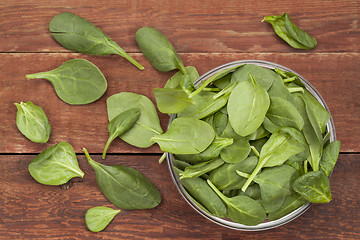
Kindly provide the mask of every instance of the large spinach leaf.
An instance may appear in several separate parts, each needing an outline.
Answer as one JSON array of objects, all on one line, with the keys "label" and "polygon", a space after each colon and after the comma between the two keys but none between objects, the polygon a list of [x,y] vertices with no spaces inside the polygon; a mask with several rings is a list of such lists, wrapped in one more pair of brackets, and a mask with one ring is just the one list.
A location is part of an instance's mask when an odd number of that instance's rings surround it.
[{"label": "large spinach leaf", "polygon": [[30,140],[34,142],[45,143],[47,142],[50,136],[51,130],[51,126],[45,113],[41,107],[33,104],[31,101],[25,102],[27,103],[22,102],[18,103],[15,103],[16,108],[17,107],[16,124],[20,132]]},{"label": "large spinach leaf", "polygon": [[240,82],[237,86],[231,93],[229,98],[227,107],[229,119],[231,125],[235,132],[241,136],[246,136],[250,134],[260,127],[260,126],[264,120],[265,116],[270,104],[269,96],[264,88],[258,84],[256,80],[250,74],[250,79]]},{"label": "large spinach leaf", "polygon": [[41,79],[41,78],[49,80],[52,84],[59,98],[68,104],[75,105],[87,104],[98,100],[105,92],[107,88],[107,82],[101,71],[92,63],[84,59],[73,59],[67,61],[57,68],[51,71],[25,75],[27,79]]},{"label": "large spinach leaf", "polygon": [[211,126],[203,121],[193,118],[189,118],[181,117],[173,120],[169,126],[168,130],[164,133],[153,137],[149,140],[158,143],[162,151],[177,154],[195,154],[199,153],[203,151],[213,142],[215,135],[214,131]]},{"label": "large spinach leaf", "polygon": [[97,27],[93,24],[87,20],[78,16],[68,12],[64,12],[55,16],[50,22],[49,27],[51,34],[58,43],[64,47],[70,50],[77,52],[94,55],[105,55],[116,54],[121,56],[125,58],[141,70],[145,69],[143,66],[125,52],[116,42],[112,41],[110,37],[105,34]]},{"label": "large spinach leaf", "polygon": [[137,108],[140,112],[140,116],[132,128],[128,131],[120,136],[121,139],[128,143],[137,147],[146,148],[152,145],[154,143],[150,139],[154,136],[162,133],[163,131],[161,128],[159,118],[157,114],[156,110],[151,100],[146,97],[142,95],[137,94],[128,92],[123,92],[113,95],[107,99],[107,107],[109,122],[114,118],[120,113],[132,108]]},{"label": "large spinach leaf", "polygon": [[317,41],[303,30],[299,28],[293,23],[291,21],[288,15],[285,13],[281,16],[277,15],[264,17],[263,21],[265,21],[271,24],[276,34],[294,48],[303,49],[312,49],[317,45]]},{"label": "large spinach leaf", "polygon": [[61,142],[48,148],[35,157],[31,162],[28,167],[29,172],[34,179],[40,183],[48,185],[60,185],[68,182],[71,178],[76,177],[83,177],[84,173],[80,170],[76,156],[73,147],[69,143],[65,142]]},{"label": "large spinach leaf", "polygon": [[133,108],[122,112],[110,121],[107,127],[109,133],[109,137],[105,146],[103,152],[102,158],[105,159],[107,150],[111,142],[116,138],[120,136],[130,129],[135,123],[138,119],[140,115],[140,111],[135,108]]},{"label": "large spinach leaf", "polygon": [[134,209],[148,209],[156,207],[161,201],[161,197],[160,193],[150,180],[137,170],[133,168],[119,165],[108,166],[98,163],[91,159],[85,147],[83,150],[89,163],[93,168],[95,172],[97,184],[102,192],[109,201],[119,208],[131,210]]}]

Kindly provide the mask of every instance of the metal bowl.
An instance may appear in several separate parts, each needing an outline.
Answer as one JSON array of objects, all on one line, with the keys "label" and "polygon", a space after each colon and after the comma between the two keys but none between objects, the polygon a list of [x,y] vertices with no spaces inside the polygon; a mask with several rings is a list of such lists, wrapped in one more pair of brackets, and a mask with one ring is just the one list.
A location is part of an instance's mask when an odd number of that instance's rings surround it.
[{"label": "metal bowl", "polygon": [[[245,231],[260,231],[275,228],[283,225],[295,219],[308,210],[311,205],[310,201],[305,204],[282,218],[272,221],[267,220],[255,226],[248,226],[234,222],[227,218],[222,218],[216,217],[202,210],[192,199],[183,187],[173,169],[173,154],[167,152],[167,163],[172,178],[177,188],[182,196],[187,202],[193,208],[204,217],[213,222],[227,228]],[[258,60],[241,60],[228,63],[215,68],[202,75],[194,83],[196,87],[211,76],[222,70],[244,64],[254,64],[265,68],[272,69],[276,68],[296,74],[304,84],[306,88],[324,107],[330,114],[330,112],[324,100],[315,88],[303,77],[294,71],[288,68],[278,64],[266,61]],[[331,116],[327,124],[327,129],[330,133],[330,142],[336,141],[336,136],[334,123]],[[171,115],[169,123],[176,118],[176,115]]]}]

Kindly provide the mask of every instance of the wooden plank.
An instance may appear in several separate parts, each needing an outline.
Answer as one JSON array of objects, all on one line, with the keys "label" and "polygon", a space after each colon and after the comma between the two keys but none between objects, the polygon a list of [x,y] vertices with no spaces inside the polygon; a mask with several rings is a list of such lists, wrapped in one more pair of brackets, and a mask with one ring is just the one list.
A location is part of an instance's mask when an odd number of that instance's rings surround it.
[{"label": "wooden plank", "polygon": [[[173,73],[158,73],[141,54],[131,54],[146,67],[145,71],[140,71],[120,57],[115,56],[103,57],[88,56],[80,54],[61,53],[25,54],[15,53],[17,54],[0,54],[0,101],[4,104],[0,104],[0,111],[2,122],[0,126],[0,135],[5,137],[0,138],[0,153],[37,153],[50,146],[61,141],[67,141],[71,143],[77,152],[81,152],[82,146],[87,146],[91,152],[101,153],[107,139],[107,123],[106,98],[121,91],[129,91],[145,95],[155,102],[152,89],[158,87],[163,87],[166,81]],[[229,53],[195,54],[181,54],[184,64],[196,66],[201,75],[215,67],[235,60],[254,59],[272,61],[287,66],[300,74],[307,79],[316,87],[327,103],[334,119],[338,137],[342,142],[342,152],[360,152],[360,140],[356,136],[360,135],[359,105],[360,95],[359,75],[360,71],[360,57],[359,53],[293,54],[272,54],[268,53],[252,54]],[[52,70],[71,58],[85,58],[93,62],[102,70],[108,81],[108,90],[102,98],[94,103],[82,106],[71,106],[61,101],[56,95],[51,84],[45,80],[26,80],[24,76],[29,73]],[[43,107],[52,125],[52,134],[47,144],[32,143],[20,134],[15,125],[16,108],[12,103],[29,100]],[[146,149],[138,149],[118,140],[109,147],[109,153],[154,152],[161,152],[157,146]],[[160,114],[163,129],[167,129],[168,115]]]},{"label": "wooden plank", "polygon": [[236,0],[222,1],[194,1],[190,0],[178,1],[147,1],[143,0],[129,1],[91,1],[91,5],[88,1],[52,1],[46,0],[32,1],[4,0],[0,5],[0,52],[42,52],[67,51],[52,39],[48,29],[48,23],[54,16],[62,12],[70,11],[89,20],[98,26],[128,52],[139,52],[134,37],[137,29],[144,26],[151,26],[159,29],[169,38],[179,52],[306,52],[293,49],[276,36],[268,23],[260,23],[264,16],[271,15],[280,15],[287,12],[295,23],[318,40],[318,45],[312,52],[328,52],[359,51],[360,47],[358,43],[360,38],[359,21],[359,1],[347,0],[338,1],[324,0],[304,0],[299,2],[276,0],[264,2],[260,0],[240,2]]},{"label": "wooden plank", "polygon": [[84,155],[78,156],[80,167],[85,173],[84,179],[74,179],[72,187],[67,191],[56,186],[47,186],[37,183],[29,174],[27,170],[28,164],[34,156],[30,155],[0,155],[0,181],[3,185],[0,189],[0,239],[70,239],[74,238],[85,239],[176,239],[312,239],[360,239],[360,228],[358,222],[360,217],[359,192],[354,186],[358,184],[360,163],[359,154],[341,154],[331,178],[333,201],[328,204],[313,204],[309,210],[297,219],[281,227],[271,230],[259,232],[242,232],[221,227],[203,218],[182,199],[171,179],[166,164],[158,165],[157,160],[158,156],[139,156],[133,155],[109,156],[105,161],[101,160],[99,155],[93,156],[94,160],[110,165],[119,164],[134,167],[140,171],[152,181],[159,189],[163,198],[162,202],[158,207],[148,210],[127,211],[123,210],[102,233],[93,233],[87,230],[84,223],[84,215],[87,209],[96,206],[104,206],[115,207],[106,200],[97,187],[93,170],[86,162]]}]

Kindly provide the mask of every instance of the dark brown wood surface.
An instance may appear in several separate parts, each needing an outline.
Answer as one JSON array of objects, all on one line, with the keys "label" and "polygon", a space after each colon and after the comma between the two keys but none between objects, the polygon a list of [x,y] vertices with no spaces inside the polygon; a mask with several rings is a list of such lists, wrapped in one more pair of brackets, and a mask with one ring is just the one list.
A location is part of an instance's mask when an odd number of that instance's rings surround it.
[{"label": "dark brown wood surface", "polygon": [[[307,0],[301,1],[279,0],[265,1],[255,0],[235,1],[152,0],[144,1],[97,1],[65,0],[61,1],[39,0],[11,0],[0,2],[0,181],[0,239],[221,239],[360,239],[360,193],[358,189],[360,162],[360,24],[360,0]],[[138,149],[118,140],[110,146],[106,164],[121,164],[134,167],[144,173],[159,189],[164,200],[156,209],[137,211],[122,211],[103,232],[93,233],[87,230],[84,223],[84,214],[88,208],[99,205],[112,206],[97,188],[94,173],[81,153],[82,147],[86,147],[97,161],[107,138],[107,123],[106,98],[122,90],[147,95],[154,103],[153,88],[164,86],[166,80],[175,72],[165,73],[157,72],[141,54],[136,44],[134,36],[137,29],[143,26],[151,26],[157,28],[169,38],[186,66],[195,66],[201,75],[215,67],[235,60],[256,59],[270,61],[286,66],[300,74],[315,86],[327,103],[335,123],[337,138],[342,141],[341,153],[331,179],[333,201],[328,204],[315,204],[305,213],[297,219],[276,229],[259,232],[243,232],[220,227],[199,215],[182,198],[172,181],[166,164],[159,165],[157,161],[162,151],[155,145],[147,149]],[[70,11],[89,20],[98,26],[145,67],[141,72],[120,56],[90,56],[71,52],[63,48],[53,40],[48,30],[48,24],[52,17],[64,11]],[[94,103],[82,106],[69,106],[57,97],[51,84],[44,79],[26,80],[25,74],[52,70],[71,58],[85,58],[97,65],[108,80],[108,89],[104,96]],[[26,168],[36,154],[61,141],[67,141],[73,145],[85,175],[84,179],[73,179],[71,188],[67,190],[58,187],[41,185],[31,178]],[[47,144],[32,143],[20,134],[15,125],[16,108],[13,102],[30,101],[43,107],[52,125],[52,134]],[[318,45],[314,50],[297,50],[290,47],[275,35],[270,25],[261,21],[265,15],[279,15],[286,11],[295,23],[317,39]],[[167,125],[169,116],[159,113],[163,130]]]}]

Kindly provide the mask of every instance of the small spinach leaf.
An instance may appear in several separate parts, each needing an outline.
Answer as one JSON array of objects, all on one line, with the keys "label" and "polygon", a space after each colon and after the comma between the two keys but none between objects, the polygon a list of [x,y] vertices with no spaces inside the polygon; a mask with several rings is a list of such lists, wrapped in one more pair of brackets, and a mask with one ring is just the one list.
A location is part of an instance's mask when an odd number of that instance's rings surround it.
[{"label": "small spinach leaf", "polygon": [[50,22],[49,27],[51,34],[58,43],[64,47],[72,51],[88,54],[95,55],[105,55],[116,54],[121,56],[125,58],[141,70],[145,69],[143,66],[125,52],[116,42],[112,41],[110,37],[105,34],[98,28],[93,24],[87,20],[78,16],[68,12],[64,12],[55,16]]},{"label": "small spinach leaf", "polygon": [[[178,71],[169,79],[164,87],[164,88],[181,89],[182,89],[181,84],[184,74],[183,72],[179,71]],[[189,67],[185,67],[186,72],[189,76],[192,82],[193,82],[199,78],[199,74],[195,67],[191,66],[187,66]]]},{"label": "small spinach leaf", "polygon": [[168,130],[164,133],[153,137],[149,140],[158,143],[162,151],[177,154],[195,154],[199,153],[203,151],[213,142],[215,135],[214,131],[211,126],[203,121],[193,118],[189,118],[181,117],[173,120],[170,124]]},{"label": "small spinach leaf", "polygon": [[105,159],[107,150],[111,142],[116,138],[120,136],[130,129],[135,123],[138,119],[140,115],[140,111],[135,108],[133,108],[122,112],[110,121],[107,127],[109,133],[109,137],[105,146],[103,152],[102,158]]},{"label": "small spinach leaf", "polygon": [[107,207],[100,206],[91,208],[86,212],[85,217],[85,223],[88,229],[93,232],[99,232],[103,230],[112,220],[117,214],[121,212],[121,210],[115,210],[111,208]]},{"label": "small spinach leaf", "polygon": [[119,208],[131,210],[134,209],[148,209],[156,207],[161,201],[161,197],[160,193],[150,180],[137,170],[133,168],[119,165],[107,166],[96,162],[90,158],[89,154],[84,147],[83,150],[89,163],[93,168],[95,172],[97,184],[102,192],[109,201]]},{"label": "small spinach leaf", "polygon": [[159,31],[153,28],[149,27],[144,27],[137,30],[135,38],[138,45],[141,51],[148,60],[149,60],[153,67],[162,72],[167,72],[175,69],[179,69],[184,75],[186,72],[185,68],[179,56],[174,48],[168,39]]},{"label": "small spinach leaf", "polygon": [[193,165],[185,168],[184,172],[180,174],[180,179],[187,178],[194,178],[199,177],[204,174],[209,172],[219,167],[225,163],[221,158],[216,158],[211,160]]},{"label": "small spinach leaf", "polygon": [[294,194],[287,196],[284,200],[282,205],[277,211],[271,212],[269,213],[268,218],[271,222],[272,221],[279,219],[295,210],[296,209],[305,204],[307,201],[298,194],[294,193]]},{"label": "small spinach leaf", "polygon": [[293,23],[291,21],[288,15],[285,13],[281,16],[277,15],[264,17],[263,21],[265,21],[271,24],[276,34],[294,48],[303,49],[312,49],[317,45],[317,41],[312,37],[304,31],[299,28]]},{"label": "small spinach leaf", "polygon": [[74,105],[88,104],[97,100],[104,94],[107,88],[107,82],[101,71],[92,63],[84,59],[72,59],[64,63],[59,67],[51,71],[25,75],[27,79],[46,79],[50,81],[54,87],[57,94],[60,99],[69,104]]},{"label": "small spinach leaf", "polygon": [[45,113],[41,107],[33,104],[31,101],[25,102],[14,103],[17,108],[16,125],[20,132],[30,140],[34,142],[45,143],[47,142],[50,136],[51,130],[51,126]]},{"label": "small spinach leaf", "polygon": [[328,176],[329,176],[333,169],[336,163],[339,153],[341,145],[340,141],[333,141],[335,142],[331,142],[328,146],[325,147],[322,158],[320,161],[320,169]]},{"label": "small spinach leaf", "polygon": [[309,172],[295,180],[292,186],[295,192],[299,193],[303,198],[313,203],[326,203],[332,201],[329,179],[323,171],[313,171]]},{"label": "small spinach leaf", "polygon": [[218,195],[225,203],[227,205],[228,213],[229,218],[235,222],[246,225],[257,225],[265,220],[266,216],[265,212],[261,205],[255,200],[247,196],[237,196],[230,198],[227,197],[223,194],[214,186],[210,180],[206,180],[210,186]]},{"label": "small spinach leaf", "polygon": [[60,185],[68,182],[71,178],[76,177],[83,177],[84,173],[80,170],[76,156],[73,147],[69,143],[65,142],[61,142],[48,148],[35,157],[31,162],[28,167],[29,172],[34,179],[40,183],[47,185]]},{"label": "small spinach leaf", "polygon": [[170,114],[172,114],[180,112],[187,108],[190,105],[195,103],[195,101],[189,98],[187,93],[180,89],[162,88],[155,88],[153,90],[156,100],[157,106],[160,112]]}]

